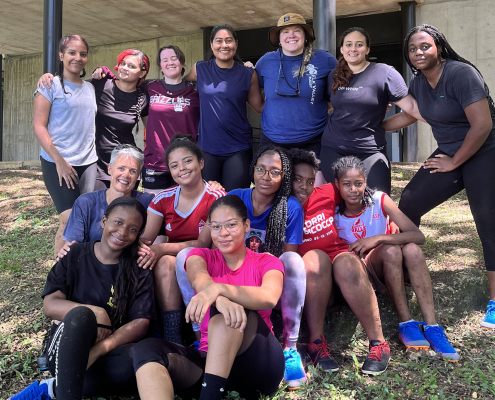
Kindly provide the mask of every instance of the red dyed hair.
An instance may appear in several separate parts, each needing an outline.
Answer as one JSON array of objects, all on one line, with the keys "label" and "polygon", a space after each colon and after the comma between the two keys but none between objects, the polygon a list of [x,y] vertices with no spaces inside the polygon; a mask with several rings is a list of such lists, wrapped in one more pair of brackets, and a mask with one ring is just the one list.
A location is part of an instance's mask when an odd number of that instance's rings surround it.
[{"label": "red dyed hair", "polygon": [[141,51],[132,49],[129,49],[122,52],[117,58],[117,64],[114,68],[115,71],[117,71],[119,66],[124,59],[128,56],[138,56],[140,60],[140,64],[141,70],[146,72],[144,76],[140,79],[137,85],[138,86],[144,82],[149,71],[150,64],[148,56]]}]

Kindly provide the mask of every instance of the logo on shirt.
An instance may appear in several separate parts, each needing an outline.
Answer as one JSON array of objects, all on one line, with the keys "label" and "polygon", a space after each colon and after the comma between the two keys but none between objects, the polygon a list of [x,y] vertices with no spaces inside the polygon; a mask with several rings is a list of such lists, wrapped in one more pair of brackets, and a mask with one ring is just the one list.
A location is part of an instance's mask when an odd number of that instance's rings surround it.
[{"label": "logo on shirt", "polygon": [[374,212],[373,215],[373,220],[379,220],[380,218],[380,214],[378,212]]},{"label": "logo on shirt", "polygon": [[169,223],[167,224],[165,229],[168,231],[172,231],[171,224]]},{"label": "logo on shirt", "polygon": [[106,304],[113,308],[117,307],[113,304],[113,302],[114,288],[112,284],[110,291],[111,291],[111,295],[108,302],[106,302],[108,303]]},{"label": "logo on shirt", "polygon": [[339,87],[337,90],[355,91],[357,91],[361,89],[363,89],[363,87],[361,86],[359,87]]},{"label": "logo on shirt", "polygon": [[313,235],[327,228],[331,228],[335,218],[331,217],[325,220],[325,213],[321,213],[315,217],[311,218],[310,220],[306,220],[304,224],[304,235]]},{"label": "logo on shirt", "polygon": [[175,112],[182,112],[186,107],[190,105],[190,99],[180,96],[175,98],[156,94],[150,97],[150,105],[160,105],[167,106],[167,108],[173,108]]},{"label": "logo on shirt", "polygon": [[312,94],[310,104],[314,104],[315,97],[316,91],[316,81],[318,70],[319,69],[312,64],[308,64],[306,67],[306,71],[308,74],[308,81]]},{"label": "logo on shirt", "polygon": [[354,223],[352,226],[351,230],[354,235],[357,239],[361,239],[366,237],[366,227],[362,219],[358,218]]},{"label": "logo on shirt", "polygon": [[199,228],[199,232],[200,234],[205,225],[205,221],[202,220],[202,218],[199,222],[198,226]]}]

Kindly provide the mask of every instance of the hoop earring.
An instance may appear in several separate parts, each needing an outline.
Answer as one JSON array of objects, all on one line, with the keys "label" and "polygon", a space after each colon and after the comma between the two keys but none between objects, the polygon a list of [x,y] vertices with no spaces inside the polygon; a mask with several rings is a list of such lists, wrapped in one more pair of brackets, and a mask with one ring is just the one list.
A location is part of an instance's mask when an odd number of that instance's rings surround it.
[{"label": "hoop earring", "polygon": [[86,73],[85,69],[83,69],[81,74],[80,77],[81,78],[83,78],[86,74]]}]

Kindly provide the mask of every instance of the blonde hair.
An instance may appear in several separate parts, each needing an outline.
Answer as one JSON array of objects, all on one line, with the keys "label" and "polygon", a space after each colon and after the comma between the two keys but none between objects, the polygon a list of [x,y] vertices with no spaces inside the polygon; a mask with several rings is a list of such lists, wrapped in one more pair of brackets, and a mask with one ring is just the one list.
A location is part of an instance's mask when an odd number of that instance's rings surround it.
[{"label": "blonde hair", "polygon": [[308,43],[305,47],[303,55],[303,59],[302,66],[295,71],[294,70],[293,76],[294,78],[298,77],[299,74],[303,77],[306,71],[306,67],[312,57],[315,53],[313,50],[313,43]]}]

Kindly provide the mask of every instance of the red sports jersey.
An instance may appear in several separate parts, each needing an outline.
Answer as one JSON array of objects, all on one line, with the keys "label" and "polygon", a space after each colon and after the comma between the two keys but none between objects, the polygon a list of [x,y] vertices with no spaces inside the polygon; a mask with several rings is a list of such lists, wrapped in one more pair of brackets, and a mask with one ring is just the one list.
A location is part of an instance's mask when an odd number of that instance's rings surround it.
[{"label": "red sports jersey", "polygon": [[197,239],[207,220],[210,207],[215,200],[226,195],[225,190],[220,190],[212,191],[208,183],[204,181],[205,185],[204,193],[198,199],[196,203],[186,215],[176,209],[179,197],[180,189],[179,185],[174,186],[159,193],[150,203],[148,210],[164,218],[166,233],[170,242],[180,242]]},{"label": "red sports jersey", "polygon": [[337,188],[332,182],[315,188],[312,194],[303,206],[304,214],[304,222],[303,243],[298,246],[298,253],[302,256],[309,251],[318,249],[326,252],[332,261],[337,254],[347,251],[349,247],[343,239],[339,238],[336,225],[334,221],[335,215],[335,208],[340,204],[340,194]]}]

